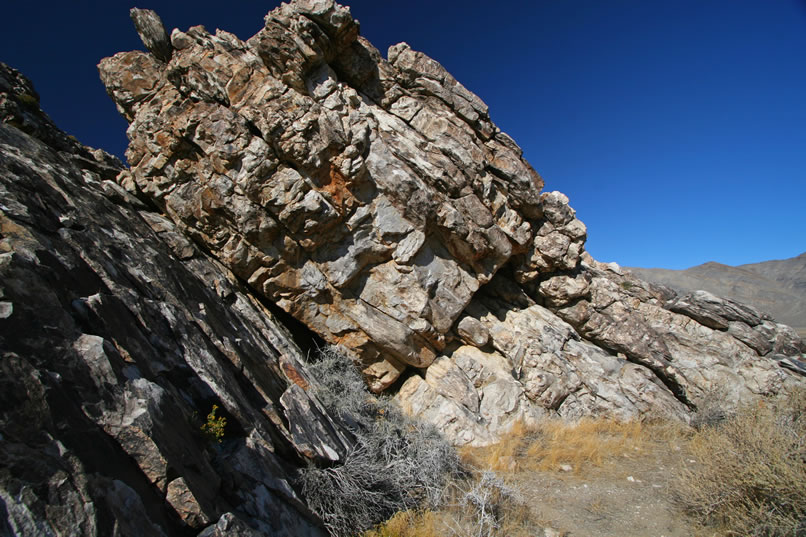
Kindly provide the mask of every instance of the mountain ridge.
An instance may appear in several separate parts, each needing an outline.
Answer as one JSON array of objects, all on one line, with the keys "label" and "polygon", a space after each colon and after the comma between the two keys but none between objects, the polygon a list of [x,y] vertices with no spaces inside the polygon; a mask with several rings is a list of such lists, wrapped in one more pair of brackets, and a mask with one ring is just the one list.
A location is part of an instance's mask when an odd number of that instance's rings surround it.
[{"label": "mountain ridge", "polygon": [[752,305],[761,310],[769,313],[777,319],[795,328],[802,337],[806,337],[806,252],[791,258],[779,259],[733,266],[712,261],[681,270],[656,268],[624,267],[643,279],[671,287],[679,292],[688,292],[700,289],[728,298]]}]

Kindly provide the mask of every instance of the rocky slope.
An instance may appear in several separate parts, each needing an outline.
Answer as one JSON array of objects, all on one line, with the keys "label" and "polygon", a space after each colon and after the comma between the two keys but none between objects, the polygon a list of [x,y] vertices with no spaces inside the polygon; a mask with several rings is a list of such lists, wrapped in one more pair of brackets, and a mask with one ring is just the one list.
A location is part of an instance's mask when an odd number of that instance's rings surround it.
[{"label": "rocky slope", "polygon": [[[308,460],[337,461],[350,445],[348,433],[330,419],[308,395],[299,353],[286,328],[225,269],[182,236],[172,222],[131,196],[113,181],[123,164],[106,153],[84,147],[60,131],[39,111],[33,86],[17,72],[0,63],[0,385],[0,534],[6,536],[191,535],[206,527],[203,536],[264,534],[296,536],[324,534],[291,485],[294,470]],[[199,428],[214,403],[221,407],[228,422],[224,444],[204,439]]]},{"label": "rocky slope", "polygon": [[[9,67],[0,69],[0,349],[2,353],[0,493],[5,510],[0,533],[32,535],[319,535],[322,527],[295,490],[292,475],[302,464],[338,464],[353,442],[348,430],[319,406],[289,326],[303,344],[316,335],[350,353],[374,391],[392,393],[406,410],[439,425],[455,444],[488,444],[517,420],[598,415],[627,418],[653,414],[684,420],[718,391],[725,406],[802,386],[804,344],[791,329],[744,305],[707,295],[676,296],[590,258],[584,251],[586,230],[562,193],[548,192],[515,143],[490,121],[486,105],[431,59],[402,43],[391,48],[386,59],[362,37],[348,10],[328,0],[297,0],[268,13],[263,30],[247,41],[199,27],[166,35],[156,14],[137,10],[133,17],[151,52],[123,52],[100,62],[101,79],[129,122],[128,171],[111,156],[85,147],[57,130],[40,110],[31,83]],[[229,422],[224,444],[202,438],[199,425],[215,403]]]},{"label": "rocky slope", "polygon": [[768,312],[777,319],[795,328],[802,337],[806,336],[806,252],[794,258],[734,266],[711,262],[683,270],[628,268],[638,277],[652,282],[671,287],[679,292],[690,292],[699,289],[753,306],[759,310]]}]

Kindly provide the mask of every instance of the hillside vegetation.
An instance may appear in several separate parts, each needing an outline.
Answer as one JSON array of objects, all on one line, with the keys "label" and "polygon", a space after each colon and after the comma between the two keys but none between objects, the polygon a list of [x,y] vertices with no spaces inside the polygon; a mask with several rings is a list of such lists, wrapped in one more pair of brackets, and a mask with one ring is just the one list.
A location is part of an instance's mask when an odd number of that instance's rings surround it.
[{"label": "hillside vegetation", "polygon": [[[535,428],[517,427],[499,443],[488,447],[462,450],[462,460],[471,471],[478,489],[495,482],[492,522],[483,522],[478,513],[460,494],[446,494],[447,501],[437,510],[401,511],[363,537],[402,537],[450,535],[643,536],[648,535],[722,537],[753,536],[806,536],[806,393],[800,392],[789,399],[764,401],[727,414],[709,409],[695,420],[696,426],[659,422],[625,422],[584,419],[572,424],[551,420]],[[451,483],[456,491],[462,487]]]}]

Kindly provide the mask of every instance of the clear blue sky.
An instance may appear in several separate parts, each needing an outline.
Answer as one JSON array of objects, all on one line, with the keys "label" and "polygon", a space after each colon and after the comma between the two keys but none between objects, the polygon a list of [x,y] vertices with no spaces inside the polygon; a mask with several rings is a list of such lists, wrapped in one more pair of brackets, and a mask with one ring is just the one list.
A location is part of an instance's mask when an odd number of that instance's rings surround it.
[{"label": "clear blue sky", "polygon": [[[565,192],[589,229],[588,250],[598,259],[632,266],[682,268],[713,260],[732,265],[799,255],[806,249],[806,0],[659,0],[407,1],[357,0],[350,4],[364,35],[384,53],[389,45],[403,41],[435,58],[490,106],[492,119],[524,148],[525,156],[545,179],[547,189]],[[42,97],[43,107],[62,128],[85,143],[123,155],[126,125],[99,82],[95,65],[103,56],[142,47],[127,16],[131,1],[8,2],[0,22],[0,59],[31,77]],[[229,30],[245,40],[261,28],[263,16],[279,2],[229,2],[199,0],[136,4],[156,9],[168,28],[201,25]]]}]

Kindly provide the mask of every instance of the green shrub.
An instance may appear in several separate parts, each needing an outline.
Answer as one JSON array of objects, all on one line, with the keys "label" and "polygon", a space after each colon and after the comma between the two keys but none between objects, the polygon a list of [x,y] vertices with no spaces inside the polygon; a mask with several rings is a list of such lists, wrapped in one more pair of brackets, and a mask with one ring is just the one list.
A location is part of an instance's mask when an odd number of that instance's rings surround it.
[{"label": "green shrub", "polygon": [[219,407],[215,404],[213,404],[211,412],[207,415],[206,422],[201,425],[201,432],[212,442],[221,443],[224,437],[226,424],[226,418],[222,416],[217,418],[216,412]]}]

